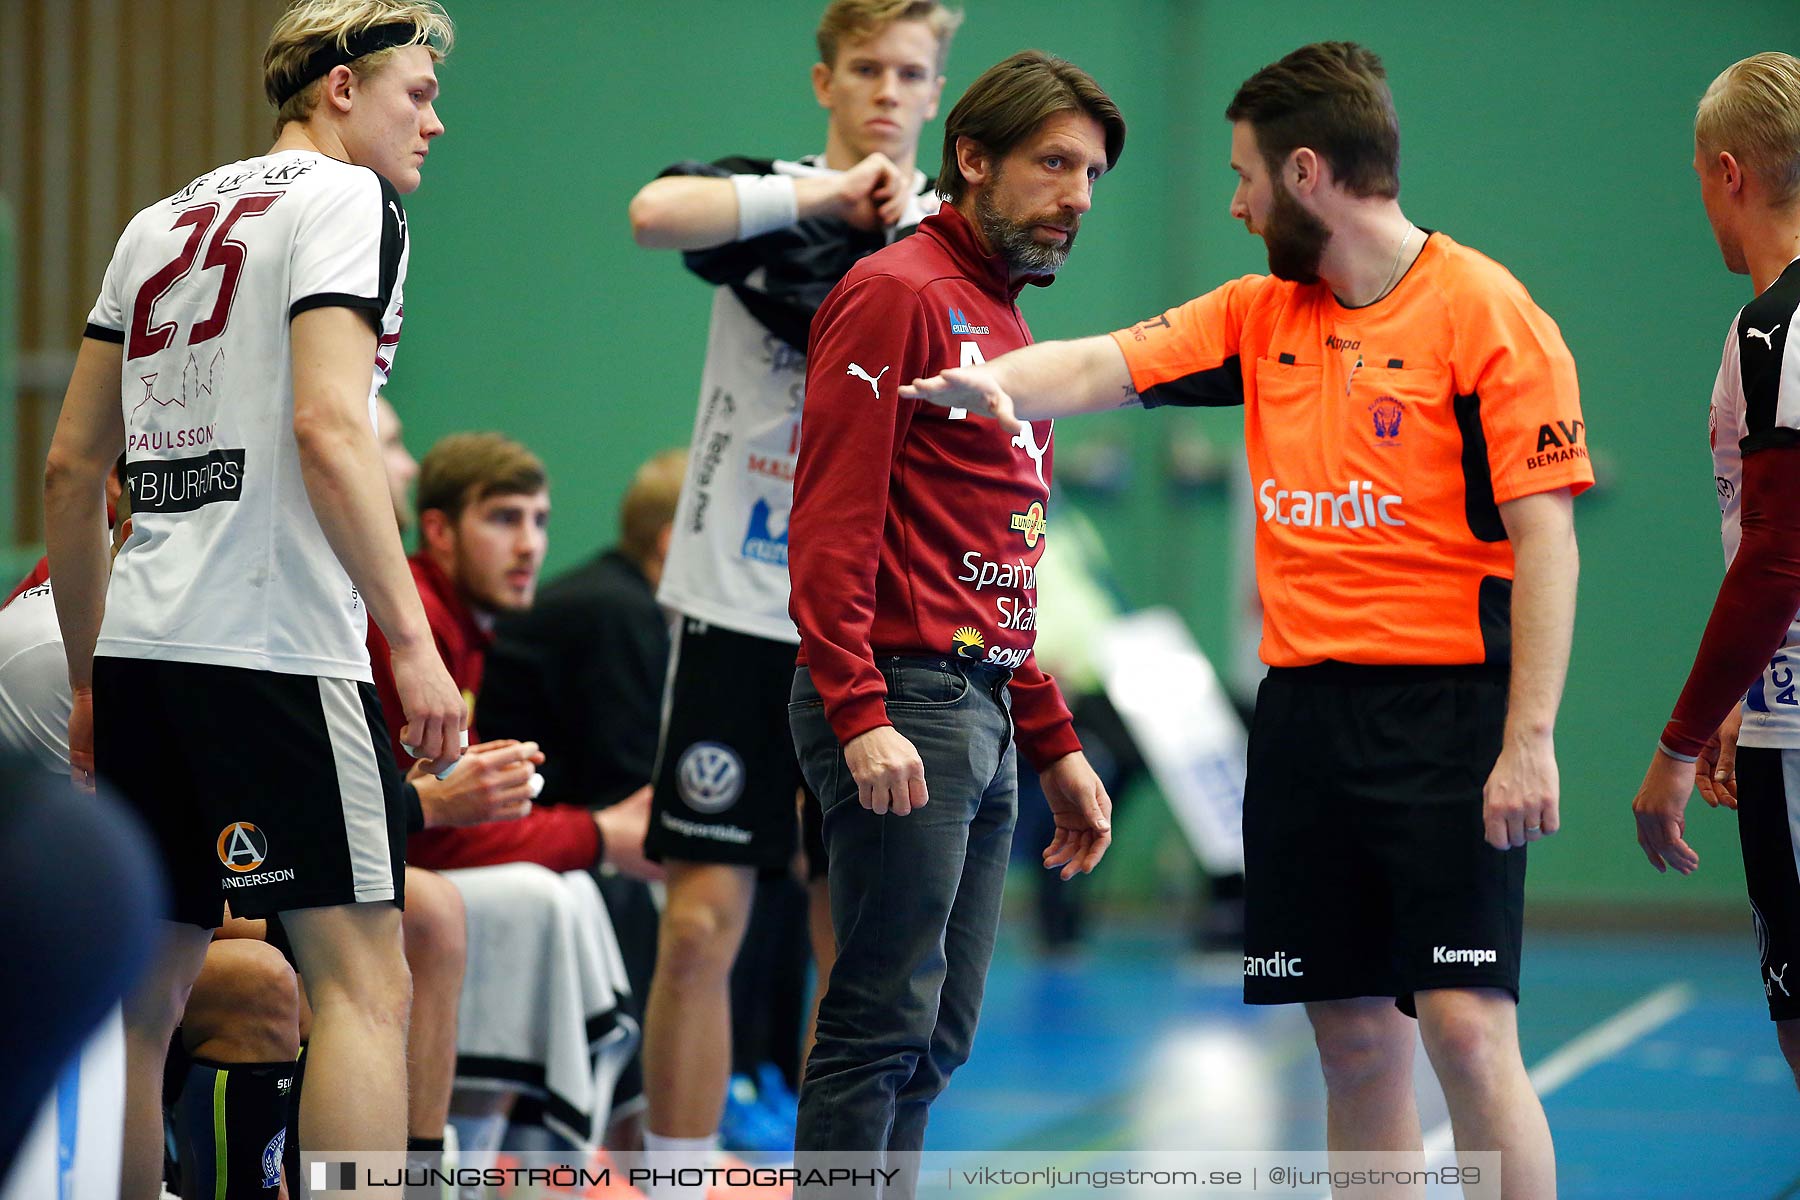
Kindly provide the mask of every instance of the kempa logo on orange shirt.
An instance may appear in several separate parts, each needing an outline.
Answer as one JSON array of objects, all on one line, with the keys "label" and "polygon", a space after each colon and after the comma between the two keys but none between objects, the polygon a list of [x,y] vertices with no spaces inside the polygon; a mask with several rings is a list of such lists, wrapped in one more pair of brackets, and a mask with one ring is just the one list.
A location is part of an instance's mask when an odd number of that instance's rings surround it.
[{"label": "kempa logo on orange shirt", "polygon": [[1345,492],[1277,489],[1275,478],[1263,480],[1258,489],[1262,521],[1302,527],[1338,526],[1354,529],[1382,525],[1402,528],[1408,523],[1397,514],[1404,498],[1395,494],[1376,494],[1369,480],[1351,480]]}]

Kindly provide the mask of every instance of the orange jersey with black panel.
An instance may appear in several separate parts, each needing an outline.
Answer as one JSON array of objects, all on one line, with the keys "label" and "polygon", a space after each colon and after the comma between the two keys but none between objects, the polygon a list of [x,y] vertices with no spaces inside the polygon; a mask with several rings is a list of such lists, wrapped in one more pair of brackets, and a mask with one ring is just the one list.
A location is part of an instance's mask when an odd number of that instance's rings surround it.
[{"label": "orange jersey with black panel", "polygon": [[1565,488],[1577,494],[1593,483],[1574,363],[1556,325],[1503,266],[1439,233],[1431,233],[1412,267],[1388,296],[1359,310],[1343,307],[1324,283],[1301,285],[1266,276],[1246,276],[1114,335],[1145,405],[1245,405],[1245,440],[1257,515],[1256,566],[1264,617],[1261,656],[1270,666],[1303,666],[1329,660],[1368,664],[1503,664],[1510,661],[1510,592],[1515,562],[1497,506],[1522,496]]}]

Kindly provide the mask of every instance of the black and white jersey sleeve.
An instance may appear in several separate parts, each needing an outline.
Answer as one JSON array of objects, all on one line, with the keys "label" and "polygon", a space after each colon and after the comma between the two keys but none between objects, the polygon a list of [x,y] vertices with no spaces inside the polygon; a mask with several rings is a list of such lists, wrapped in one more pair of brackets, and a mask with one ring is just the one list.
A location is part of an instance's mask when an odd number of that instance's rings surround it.
[{"label": "black and white jersey sleeve", "polygon": [[377,325],[391,305],[401,280],[407,233],[406,218],[399,194],[385,178],[371,171],[346,173],[341,185],[319,192],[298,227],[290,286],[289,317],[314,308],[337,306],[366,310]]},{"label": "black and white jersey sleeve", "polygon": [[1800,338],[1791,337],[1793,323],[1800,310],[1800,259],[1796,260],[1759,296],[1739,312],[1736,338],[1746,431],[1741,450],[1747,454],[1768,446],[1800,444]]},{"label": "black and white jersey sleeve", "polygon": [[[918,196],[898,230],[859,230],[838,218],[812,218],[749,239],[684,253],[683,261],[690,270],[709,283],[730,288],[760,324],[797,351],[804,354],[811,318],[826,296],[855,262],[915,228],[919,220],[937,207],[929,186],[921,176],[914,186]],[[818,155],[792,161],[732,156],[709,163],[683,161],[668,168],[659,176],[695,176],[727,179],[734,175],[781,175],[800,178],[833,174]]]},{"label": "black and white jersey sleeve", "polygon": [[126,339],[127,305],[122,293],[124,269],[122,249],[130,244],[131,228],[122,235],[109,262],[99,293],[86,321],[84,337],[122,345]]},{"label": "black and white jersey sleeve", "polygon": [[[1789,336],[1800,309],[1800,260],[1795,260],[1771,286],[1740,311],[1728,335],[1714,389],[1710,429],[1724,553],[1728,563],[1736,558],[1741,542],[1745,459],[1763,450],[1800,444],[1800,338]],[[1741,746],[1800,750],[1800,614],[1796,614],[1783,644],[1744,697],[1739,739]]]}]

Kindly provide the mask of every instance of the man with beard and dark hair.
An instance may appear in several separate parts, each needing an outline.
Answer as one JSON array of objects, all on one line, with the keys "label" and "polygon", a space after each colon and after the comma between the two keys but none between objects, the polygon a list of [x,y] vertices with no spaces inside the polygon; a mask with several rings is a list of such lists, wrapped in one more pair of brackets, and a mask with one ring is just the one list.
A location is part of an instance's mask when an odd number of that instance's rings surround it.
[{"label": "man with beard and dark hair", "polygon": [[1411,1077],[1414,1015],[1448,1101],[1458,1148],[1505,1152],[1505,1197],[1555,1195],[1551,1134],[1519,1055],[1516,1024],[1526,846],[1559,828],[1553,729],[1571,642],[1577,569],[1571,498],[1592,484],[1574,364],[1555,324],[1502,266],[1406,219],[1398,201],[1398,125],[1379,58],[1353,43],[1307,45],[1251,77],[1227,109],[1238,185],[1229,211],[1266,242],[1272,276],[1247,276],[1114,335],[1041,345],[914,384],[900,393],[998,418],[1004,427],[1104,408],[1241,404],[1259,515],[1256,552],[1267,678],[1258,695],[1248,754],[1244,831],[1247,863],[1245,993],[1248,1003],[1306,1003],[1327,1083],[1330,1150],[1389,1150],[1417,1159],[1422,1137]]},{"label": "man with beard and dark hair", "polygon": [[[821,981],[828,979],[834,947],[817,933],[824,913],[826,860],[817,843],[818,803],[806,790],[787,738],[785,703],[798,634],[789,615],[788,528],[801,419],[807,332],[819,304],[853,264],[908,232],[939,205],[915,159],[923,126],[936,116],[949,52],[962,15],[935,0],[829,0],[816,28],[811,90],[828,117],[822,153],[787,159],[751,155],[675,163],[637,193],[629,209],[635,241],[645,248],[679,249],[687,269],[715,288],[688,468],[656,599],[680,619],[673,623],[647,850],[669,870],[643,1045],[649,1103],[647,1147],[659,1166],[705,1165],[715,1151],[732,1068],[749,1041],[731,1018],[732,973],[741,956],[761,964],[807,934],[793,921],[773,936],[748,940],[753,912],[779,906],[797,843],[805,848],[811,949]],[[702,1200],[705,1189],[656,1180],[650,1200]]]},{"label": "man with beard and dark hair", "polygon": [[1035,565],[1043,551],[1051,462],[1051,429],[1003,431],[994,421],[898,398],[898,382],[1030,343],[1016,300],[1026,283],[1046,286],[1063,263],[1098,179],[1118,160],[1126,130],[1115,104],[1084,71],[1043,53],[1021,52],[987,71],[948,116],[939,188],[949,202],[914,235],[860,261],[826,299],[811,327],[804,421],[791,520],[792,612],[803,641],[789,709],[801,768],[821,800],[837,956],[800,1095],[798,1149],[869,1152],[909,1175],[923,1142],[928,1107],[969,1053],[996,931],[1016,803],[1015,745],[1038,768],[1057,829],[1043,862],[1067,876],[1093,869],[1110,843],[1110,799],[1084,756],[1056,683],[1035,664]]}]

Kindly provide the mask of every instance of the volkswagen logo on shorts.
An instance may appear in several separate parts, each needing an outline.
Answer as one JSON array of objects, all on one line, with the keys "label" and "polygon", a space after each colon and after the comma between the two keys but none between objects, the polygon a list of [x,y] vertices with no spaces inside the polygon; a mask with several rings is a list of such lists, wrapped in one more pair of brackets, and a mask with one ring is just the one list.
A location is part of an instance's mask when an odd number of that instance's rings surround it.
[{"label": "volkswagen logo on shorts", "polygon": [[730,808],[739,798],[743,790],[745,774],[741,759],[731,748],[716,742],[706,741],[693,744],[684,752],[677,766],[677,787],[682,800],[690,808],[703,814],[715,814]]},{"label": "volkswagen logo on shorts", "polygon": [[223,865],[234,872],[250,872],[260,867],[268,856],[267,836],[252,823],[239,821],[227,826],[220,834],[217,843],[217,854]]}]

